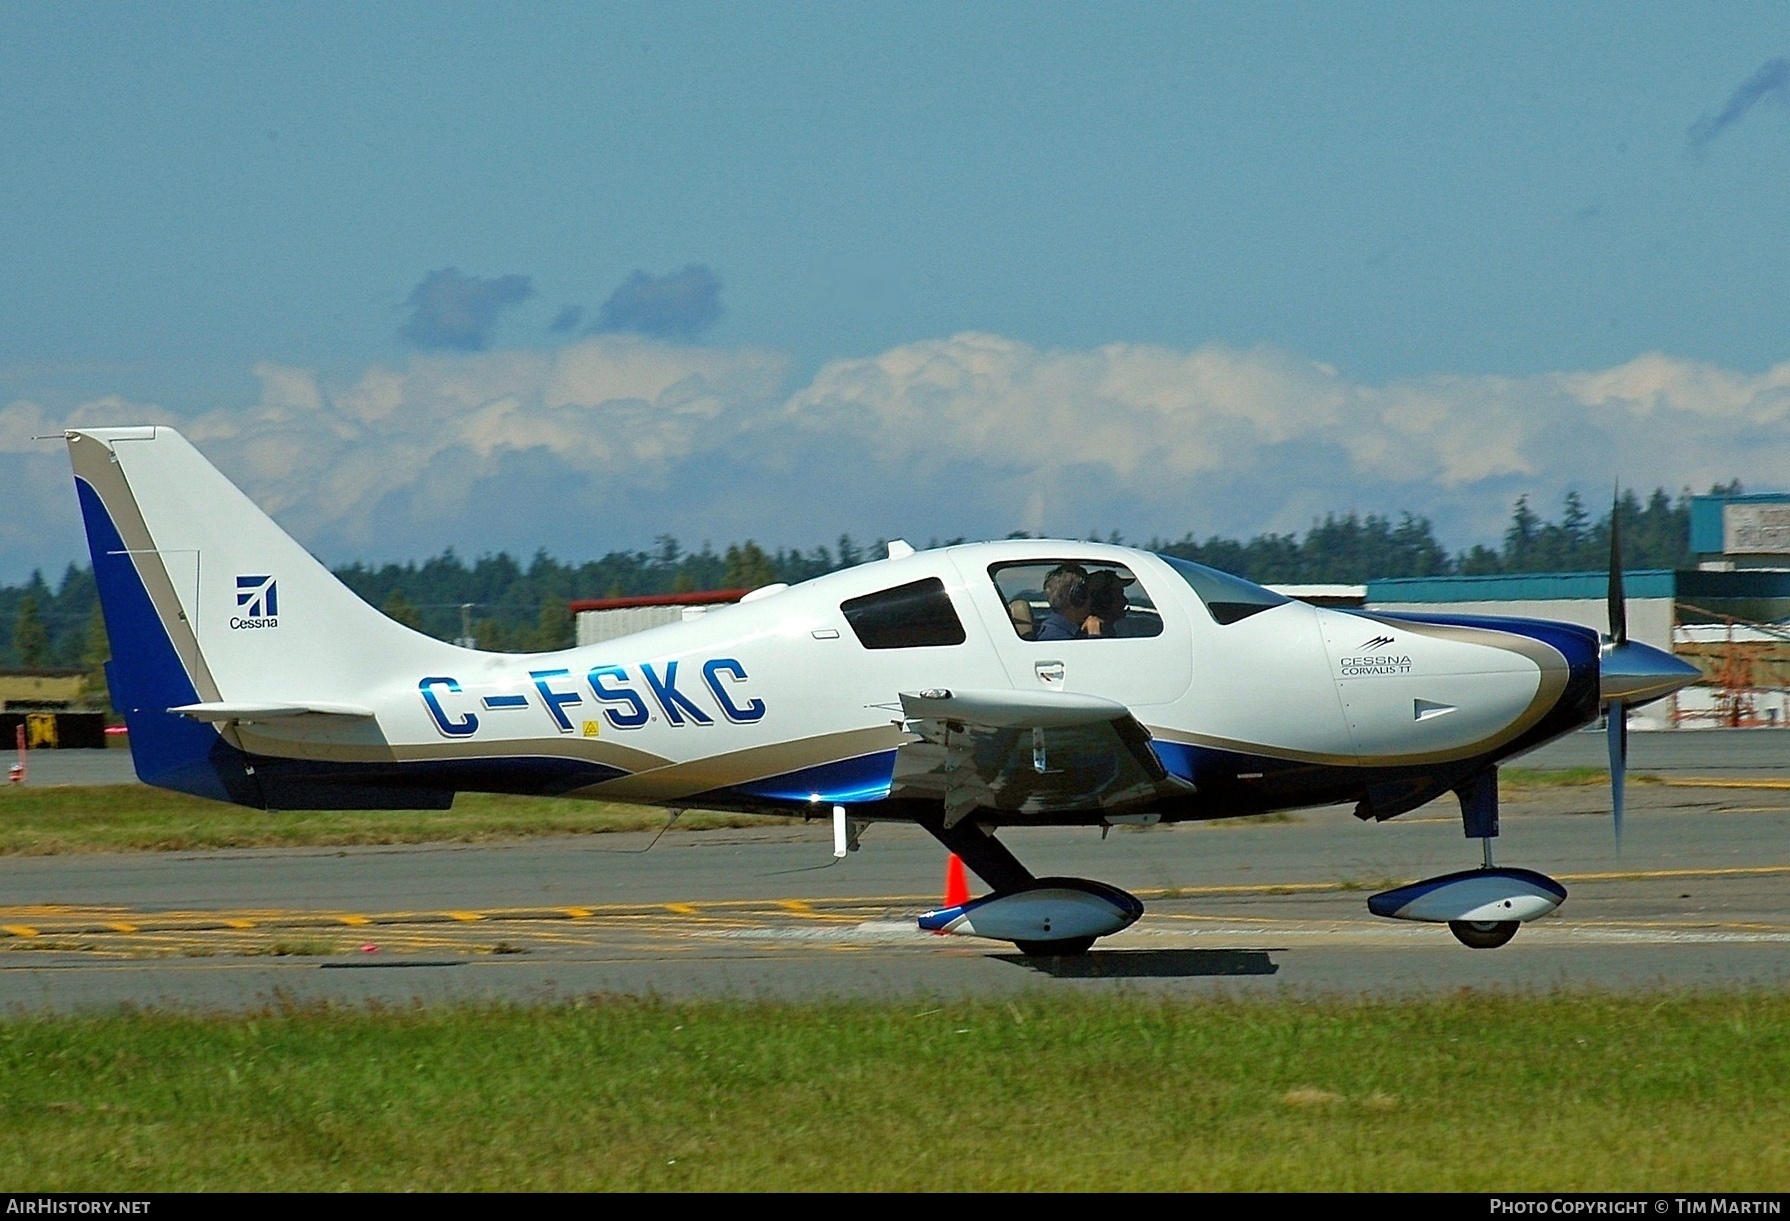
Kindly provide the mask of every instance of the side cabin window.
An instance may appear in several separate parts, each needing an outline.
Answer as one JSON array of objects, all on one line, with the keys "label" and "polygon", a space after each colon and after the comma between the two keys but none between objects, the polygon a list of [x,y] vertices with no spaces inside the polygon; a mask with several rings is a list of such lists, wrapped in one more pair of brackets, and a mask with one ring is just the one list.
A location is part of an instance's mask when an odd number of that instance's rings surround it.
[{"label": "side cabin window", "polygon": [[1227,625],[1277,606],[1287,604],[1290,599],[1239,577],[1196,563],[1160,553],[1159,557],[1180,575],[1194,591],[1215,621],[1221,625]]},{"label": "side cabin window", "polygon": [[988,569],[1017,636],[1024,640],[1111,639],[1155,637],[1164,631],[1161,616],[1148,592],[1129,568],[1108,561],[1062,559],[995,564]]},{"label": "side cabin window", "polygon": [[966,634],[941,580],[935,577],[914,582],[847,600],[841,604],[841,611],[862,645],[868,649],[886,649],[959,645],[965,642]]}]

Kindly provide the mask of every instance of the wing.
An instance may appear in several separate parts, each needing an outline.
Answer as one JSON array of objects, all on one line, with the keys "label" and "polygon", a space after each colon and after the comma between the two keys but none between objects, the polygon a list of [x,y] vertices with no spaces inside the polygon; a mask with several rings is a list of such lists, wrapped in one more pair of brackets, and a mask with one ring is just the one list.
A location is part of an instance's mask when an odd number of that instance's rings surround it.
[{"label": "wing", "polygon": [[1150,746],[1150,735],[1124,705],[1095,696],[1056,692],[933,690],[900,694],[906,729],[920,739],[898,748],[891,795],[943,801],[947,829],[979,807],[1021,815],[1137,809],[1161,797],[1193,792],[1192,786],[1167,772]]}]

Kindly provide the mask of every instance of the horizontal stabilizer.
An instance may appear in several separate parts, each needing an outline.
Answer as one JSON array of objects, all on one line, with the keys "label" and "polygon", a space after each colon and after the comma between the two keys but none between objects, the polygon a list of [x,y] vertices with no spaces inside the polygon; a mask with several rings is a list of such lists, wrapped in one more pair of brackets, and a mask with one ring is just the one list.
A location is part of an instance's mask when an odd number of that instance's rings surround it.
[{"label": "horizontal stabilizer", "polygon": [[205,722],[246,721],[263,721],[311,715],[366,719],[374,717],[373,709],[363,706],[341,703],[261,701],[257,702],[212,702],[183,705],[169,708],[168,712]]}]

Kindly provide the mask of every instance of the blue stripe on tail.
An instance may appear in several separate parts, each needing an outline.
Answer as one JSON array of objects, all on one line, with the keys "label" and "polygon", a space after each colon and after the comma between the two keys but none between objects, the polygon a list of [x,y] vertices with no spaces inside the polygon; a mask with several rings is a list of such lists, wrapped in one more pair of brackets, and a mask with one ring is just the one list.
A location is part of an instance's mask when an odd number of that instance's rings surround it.
[{"label": "blue stripe on tail", "polygon": [[88,482],[76,479],[96,582],[114,659],[105,666],[113,703],[127,721],[135,770],[144,783],[215,799],[261,806],[259,787],[243,766],[241,753],[228,746],[213,727],[167,712],[167,708],[197,702],[198,696],[151,601],[130,555],[101,499]]}]

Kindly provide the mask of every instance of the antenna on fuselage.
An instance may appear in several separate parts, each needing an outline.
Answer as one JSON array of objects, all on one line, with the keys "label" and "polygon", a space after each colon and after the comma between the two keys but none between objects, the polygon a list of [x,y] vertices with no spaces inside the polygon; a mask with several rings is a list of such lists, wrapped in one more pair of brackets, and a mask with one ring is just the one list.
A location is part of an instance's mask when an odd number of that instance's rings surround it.
[{"label": "antenna on fuselage", "polygon": [[835,803],[832,807],[833,849],[831,858],[821,864],[774,871],[759,876],[779,876],[796,873],[815,871],[831,867],[844,859],[848,853],[857,851],[859,847],[859,836],[864,825],[861,821],[851,818],[845,806]]},{"label": "antenna on fuselage", "polygon": [[621,855],[644,854],[650,851],[681,817],[685,808],[668,808],[668,817],[666,823],[659,830],[645,847],[638,849],[625,849],[607,850]]}]

